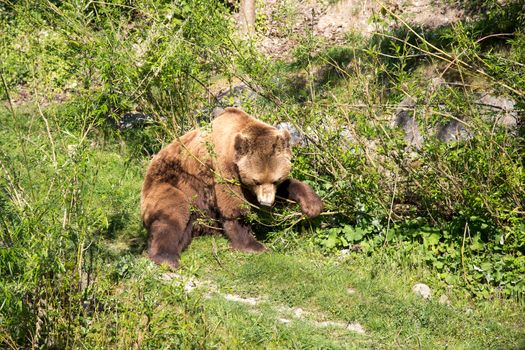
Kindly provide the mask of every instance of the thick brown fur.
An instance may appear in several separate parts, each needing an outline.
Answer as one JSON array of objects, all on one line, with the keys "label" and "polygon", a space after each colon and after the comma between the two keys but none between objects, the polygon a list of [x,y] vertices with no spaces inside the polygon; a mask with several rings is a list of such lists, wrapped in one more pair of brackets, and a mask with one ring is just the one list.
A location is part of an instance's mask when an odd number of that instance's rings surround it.
[{"label": "thick brown fur", "polygon": [[141,196],[141,213],[144,224],[149,233],[148,248],[149,257],[158,264],[166,263],[173,268],[177,267],[181,252],[188,246],[194,236],[215,231],[223,232],[230,241],[233,248],[243,251],[254,252],[264,251],[265,247],[256,240],[249,226],[244,223],[243,218],[252,205],[272,205],[276,195],[299,203],[304,214],[310,217],[318,216],[324,205],[318,195],[305,183],[289,178],[291,165],[290,134],[257,120],[237,108],[228,108],[212,122],[210,131],[196,129],[189,132],[163,149],[153,158],[146,173]]}]

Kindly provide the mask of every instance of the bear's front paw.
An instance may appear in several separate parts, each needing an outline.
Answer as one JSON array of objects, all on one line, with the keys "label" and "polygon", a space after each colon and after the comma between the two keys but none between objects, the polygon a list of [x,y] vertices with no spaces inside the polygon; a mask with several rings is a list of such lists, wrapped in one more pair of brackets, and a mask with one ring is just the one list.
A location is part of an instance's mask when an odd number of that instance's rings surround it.
[{"label": "bear's front paw", "polygon": [[301,204],[301,211],[307,216],[311,218],[316,217],[319,215],[323,208],[323,204],[321,200],[317,198],[316,199],[309,201],[301,201],[300,206]]},{"label": "bear's front paw", "polygon": [[241,244],[237,243],[232,243],[231,245],[233,249],[244,252],[253,253],[257,253],[264,252],[268,250],[264,245],[259,242],[254,240],[248,243]]}]

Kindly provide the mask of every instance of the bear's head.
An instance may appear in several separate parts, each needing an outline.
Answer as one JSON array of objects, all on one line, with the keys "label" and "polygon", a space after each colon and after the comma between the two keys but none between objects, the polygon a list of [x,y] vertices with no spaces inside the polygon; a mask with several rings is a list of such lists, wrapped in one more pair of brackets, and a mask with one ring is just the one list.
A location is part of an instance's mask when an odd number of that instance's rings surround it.
[{"label": "bear's head", "polygon": [[235,163],[237,167],[239,178],[243,186],[249,189],[256,196],[259,203],[265,206],[270,206],[274,203],[277,186],[282,182],[287,179],[291,170],[291,158],[292,154],[290,146],[290,135],[288,131],[284,130],[279,130],[267,125],[256,125],[246,129],[236,135],[234,144],[235,152]]}]

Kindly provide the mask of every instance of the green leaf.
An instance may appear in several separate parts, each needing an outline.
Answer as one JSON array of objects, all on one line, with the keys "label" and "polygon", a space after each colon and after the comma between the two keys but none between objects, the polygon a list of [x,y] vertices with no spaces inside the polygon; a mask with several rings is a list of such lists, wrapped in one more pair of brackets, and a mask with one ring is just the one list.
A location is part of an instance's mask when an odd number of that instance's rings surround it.
[{"label": "green leaf", "polygon": [[485,262],[481,264],[480,267],[483,271],[488,272],[486,271],[491,271],[492,269],[492,263],[488,262]]},{"label": "green leaf", "polygon": [[482,242],[480,242],[480,238],[479,235],[477,235],[473,237],[472,242],[469,247],[473,251],[478,251],[482,250],[484,246]]},{"label": "green leaf", "polygon": [[441,234],[439,233],[433,233],[426,237],[425,240],[427,245],[436,245],[439,243],[441,236]]},{"label": "green leaf", "polygon": [[326,248],[330,249],[334,248],[337,244],[338,243],[338,239],[335,237],[331,237],[333,236],[329,237],[323,242],[323,244]]},{"label": "green leaf", "polygon": [[349,242],[355,242],[359,241],[363,238],[366,233],[366,231],[360,227],[353,227],[349,225],[345,225],[343,228],[344,236]]},{"label": "green leaf", "polygon": [[444,265],[444,263],[440,261],[434,261],[433,264],[434,268],[438,269],[439,270],[443,269]]}]

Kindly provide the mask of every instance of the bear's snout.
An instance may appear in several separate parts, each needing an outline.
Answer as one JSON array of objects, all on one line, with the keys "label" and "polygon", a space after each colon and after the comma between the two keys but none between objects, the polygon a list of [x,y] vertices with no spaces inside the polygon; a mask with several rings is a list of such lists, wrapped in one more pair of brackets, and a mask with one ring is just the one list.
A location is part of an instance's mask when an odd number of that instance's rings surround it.
[{"label": "bear's snout", "polygon": [[256,193],[257,199],[260,204],[264,206],[272,206],[275,200],[275,195],[276,189],[274,185],[272,184],[263,184],[256,187]]}]

